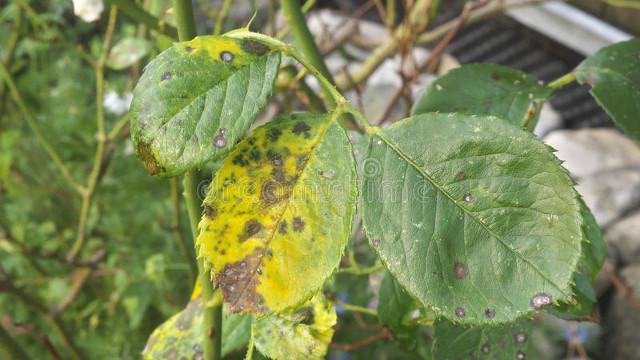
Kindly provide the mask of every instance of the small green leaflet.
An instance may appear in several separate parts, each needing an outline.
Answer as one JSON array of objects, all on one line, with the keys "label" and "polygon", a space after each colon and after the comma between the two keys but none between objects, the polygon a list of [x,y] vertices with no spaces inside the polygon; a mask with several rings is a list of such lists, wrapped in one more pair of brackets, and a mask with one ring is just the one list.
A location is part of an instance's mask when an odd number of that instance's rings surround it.
[{"label": "small green leaflet", "polygon": [[135,89],[131,110],[131,135],[138,155],[143,161],[151,174],[174,176],[226,155],[247,130],[267,102],[277,75],[280,61],[280,54],[259,41],[246,39],[242,40],[221,36],[201,36],[187,42],[176,43],[149,63]]},{"label": "small green leaflet", "polygon": [[432,83],[415,103],[412,109],[412,116],[430,112],[453,112],[480,115],[493,115],[508,120],[518,127],[523,127],[532,131],[536,125],[542,105],[551,94],[551,89],[540,85],[535,78],[521,71],[493,64],[470,64],[452,70]]},{"label": "small green leaflet", "polygon": [[336,324],[337,318],[335,309],[331,303],[327,301],[321,293],[302,306],[288,311],[280,315],[260,318],[256,318],[253,323],[252,328],[256,348],[267,357],[277,360],[305,360],[324,359],[334,332],[333,326]]},{"label": "small green leaflet", "polygon": [[434,324],[434,338],[433,353],[435,358],[439,360],[472,359],[494,359],[498,360],[509,359],[523,360],[534,358],[529,356],[532,342],[531,338],[532,322],[528,318],[509,325],[498,327],[467,327],[453,323],[445,319],[439,319]]},{"label": "small green leaflet", "polygon": [[456,322],[475,324],[494,324],[512,321],[570,295],[572,275],[577,269],[583,235],[580,207],[570,178],[550,149],[530,134],[497,117],[430,113],[406,119],[389,128],[379,130],[373,135],[364,165],[363,206],[365,229],[372,245],[396,280],[416,299],[439,315]]},{"label": "small green leaflet", "polygon": [[640,140],[640,122],[637,117],[640,112],[640,39],[635,39],[605,47],[583,61],[575,70],[578,82],[582,84],[586,83],[591,86],[591,94],[612,118],[616,124],[636,140]]}]

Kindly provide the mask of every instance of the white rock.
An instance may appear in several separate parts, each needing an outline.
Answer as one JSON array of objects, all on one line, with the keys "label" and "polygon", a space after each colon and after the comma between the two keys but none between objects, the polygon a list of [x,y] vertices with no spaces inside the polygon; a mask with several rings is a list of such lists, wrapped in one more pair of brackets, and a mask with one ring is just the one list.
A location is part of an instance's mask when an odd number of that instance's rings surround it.
[{"label": "white rock", "polygon": [[557,129],[561,128],[563,124],[562,118],[560,114],[554,109],[550,103],[546,102],[543,106],[541,110],[540,115],[538,122],[534,131],[535,135],[542,138],[550,132]]},{"label": "white rock", "polygon": [[73,0],[74,14],[82,19],[86,22],[92,22],[98,20],[100,16],[104,9],[104,5],[102,0]]},{"label": "white rock", "polygon": [[[579,180],[576,189],[580,193],[591,210],[598,224],[603,227],[610,224],[625,212],[637,206],[640,201],[640,170],[625,168],[615,170],[610,170],[585,177]],[[588,159],[583,162],[589,162],[592,161]]]},{"label": "white rock", "polygon": [[621,168],[640,167],[640,146],[614,129],[582,129],[580,130],[560,130],[552,132],[543,139],[547,144],[558,150],[556,156],[566,162],[562,165],[569,170],[573,177],[577,179],[600,172]]},{"label": "white rock", "polygon": [[627,264],[635,262],[640,262],[640,211],[636,211],[628,216],[612,224],[605,234],[605,239],[608,245],[614,248],[620,260],[623,264]]}]

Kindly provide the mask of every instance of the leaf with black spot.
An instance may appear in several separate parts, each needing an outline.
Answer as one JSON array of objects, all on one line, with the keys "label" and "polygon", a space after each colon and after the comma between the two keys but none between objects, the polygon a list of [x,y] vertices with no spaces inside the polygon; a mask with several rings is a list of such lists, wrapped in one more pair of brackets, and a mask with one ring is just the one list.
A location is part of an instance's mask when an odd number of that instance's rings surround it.
[{"label": "leaf with black spot", "polygon": [[550,149],[530,133],[496,117],[429,113],[408,118],[373,134],[365,162],[363,193],[363,214],[365,230],[380,258],[404,289],[424,306],[452,321],[473,324],[494,324],[508,322],[540,309],[571,294],[572,276],[577,269],[581,251],[582,234],[580,206],[572,181]]},{"label": "leaf with black spot", "polygon": [[[143,358],[148,360],[163,359],[202,359],[204,349],[202,343],[204,331],[204,317],[202,309],[202,298],[200,294],[200,287],[197,283],[191,299],[185,309],[174,315],[156,328],[151,334],[143,351]],[[238,351],[247,345],[249,340],[252,317],[245,314],[230,314],[223,310],[222,345],[221,353],[223,357],[232,352]]]},{"label": "leaf with black spot", "polygon": [[131,136],[138,154],[152,174],[174,176],[226,155],[244,134],[266,104],[278,72],[281,55],[264,44],[258,45],[256,40],[243,40],[220,36],[200,36],[190,41],[177,43],[162,53],[147,65],[135,89],[131,109]]},{"label": "leaf with black spot", "polygon": [[232,311],[254,312],[263,314],[278,313],[303,302],[315,294],[338,265],[350,232],[356,197],[355,166],[350,144],[344,130],[338,123],[334,114],[304,113],[282,117],[256,129],[253,134],[238,144],[225,160],[213,179],[204,203],[208,207],[216,209],[216,217],[203,216],[199,225],[198,252],[210,268],[224,300]]},{"label": "leaf with black spot", "polygon": [[473,327],[458,325],[445,319],[438,319],[434,324],[434,339],[432,351],[435,358],[440,360],[469,359],[533,359],[537,358],[531,353],[533,348],[531,339],[533,326],[532,321],[528,319],[522,319],[513,324],[496,327]]},{"label": "leaf with black spot", "polygon": [[267,357],[277,360],[291,360],[324,359],[334,332],[333,328],[337,320],[336,311],[332,304],[326,300],[322,294],[318,294],[311,300],[299,308],[290,310],[278,316],[256,318],[252,325],[252,329],[256,348]]}]

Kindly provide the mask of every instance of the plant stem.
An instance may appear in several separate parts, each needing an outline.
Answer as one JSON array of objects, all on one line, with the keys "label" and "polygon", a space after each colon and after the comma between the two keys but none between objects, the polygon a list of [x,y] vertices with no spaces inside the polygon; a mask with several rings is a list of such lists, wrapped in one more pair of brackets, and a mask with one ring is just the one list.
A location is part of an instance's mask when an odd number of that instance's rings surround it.
[{"label": "plant stem", "polygon": [[216,17],[216,21],[214,29],[214,35],[218,35],[221,33],[224,20],[230,8],[232,1],[230,0],[225,0],[221,8]]},{"label": "plant stem", "polygon": [[569,84],[576,80],[576,76],[575,71],[572,71],[568,73],[555,80],[548,84],[548,87],[552,89],[556,90]]},{"label": "plant stem", "polygon": [[193,260],[191,251],[188,244],[189,244],[183,233],[181,224],[180,197],[179,191],[180,192],[178,180],[176,177],[170,178],[170,194],[172,205],[172,215],[173,217],[171,225],[171,230],[175,233],[177,245],[188,267],[190,284],[193,284],[197,277],[198,271],[196,264]]},{"label": "plant stem", "polygon": [[348,274],[355,275],[366,275],[374,273],[379,272],[385,269],[384,265],[375,265],[373,266],[364,268],[352,266],[352,267],[343,268],[338,270],[338,273]]},{"label": "plant stem", "polygon": [[93,163],[86,188],[81,191],[82,203],[76,238],[76,239],[67,257],[69,262],[74,261],[86,243],[86,226],[91,206],[91,202],[100,176],[102,165],[105,158],[105,149],[107,138],[105,127],[105,120],[103,100],[104,98],[104,69],[109,53],[114,33],[118,10],[117,6],[112,6],[110,11],[108,24],[103,43],[101,54],[96,64],[95,70],[96,76],[96,107],[97,145]]},{"label": "plant stem", "polygon": [[336,305],[341,307],[345,310],[353,312],[361,313],[370,315],[375,316],[377,316],[377,312],[376,310],[360,306],[350,304],[339,301],[336,301]]},{"label": "plant stem", "polygon": [[143,9],[137,6],[134,1],[126,0],[107,0],[113,5],[118,6],[123,13],[137,22],[142,24],[161,33],[174,39],[178,39],[178,33],[177,29],[152,15]]},{"label": "plant stem", "polygon": [[5,331],[3,326],[0,325],[0,358],[6,359],[23,360],[27,360],[29,359],[18,343],[14,341],[12,337]]},{"label": "plant stem", "polygon": [[[214,296],[214,291],[209,272],[206,268],[203,261],[198,260],[198,265],[199,273],[198,280],[202,288],[202,303],[204,318],[203,335],[203,360],[221,360],[222,311],[222,304],[211,301]],[[200,205],[197,196],[198,181],[195,171],[189,171],[184,175],[183,184],[184,191],[183,195],[185,200],[190,225],[194,243],[197,245],[198,227],[198,220],[201,212]],[[187,41],[192,39],[196,36],[195,21],[194,22],[191,0],[174,0],[174,7],[176,12],[179,38],[180,41]]]},{"label": "plant stem", "polygon": [[174,0],[174,8],[176,16],[176,21],[178,29],[178,35],[179,41],[187,41],[193,39],[196,35],[195,21],[193,15],[192,2],[189,0]]},{"label": "plant stem", "polygon": [[332,101],[336,99],[331,93],[331,88],[334,88],[334,80],[325,63],[322,55],[316,44],[314,39],[306,24],[305,18],[298,0],[281,0],[282,9],[297,42],[306,58],[308,59],[308,63],[322,75],[329,83],[321,83],[321,85],[330,109],[336,106]]},{"label": "plant stem", "polygon": [[[217,360],[221,359],[222,312],[222,304],[211,301],[214,297],[214,291],[208,270],[206,271],[203,261],[198,260],[198,264],[199,274],[198,279],[202,289],[202,303],[204,315],[204,327],[203,340],[204,360]],[[183,182],[184,191],[183,195],[185,200],[191,228],[192,235],[195,243],[198,233],[197,229],[200,210],[200,206],[197,200],[197,179],[194,172],[190,171],[185,174]]]}]

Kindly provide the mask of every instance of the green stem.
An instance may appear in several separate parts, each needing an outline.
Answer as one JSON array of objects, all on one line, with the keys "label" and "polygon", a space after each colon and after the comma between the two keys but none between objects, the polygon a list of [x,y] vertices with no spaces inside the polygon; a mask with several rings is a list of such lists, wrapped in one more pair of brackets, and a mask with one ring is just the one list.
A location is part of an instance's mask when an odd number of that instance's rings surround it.
[{"label": "green stem", "polygon": [[[199,274],[198,279],[202,289],[202,303],[204,315],[204,327],[203,340],[204,360],[217,360],[221,359],[222,312],[222,304],[211,300],[214,299],[214,291],[208,270],[206,271],[203,261],[198,260],[198,264]],[[183,182],[184,191],[183,195],[185,200],[190,223],[192,235],[195,243],[198,233],[197,229],[200,212],[200,206],[197,197],[197,190],[198,186],[197,179],[194,172],[190,171],[185,174]]]},{"label": "green stem", "polygon": [[216,21],[214,31],[214,35],[218,35],[221,33],[224,20],[231,6],[232,1],[230,0],[225,0],[221,8],[216,17]]},{"label": "green stem", "polygon": [[576,80],[576,76],[575,71],[571,71],[571,72],[564,75],[548,84],[548,87],[552,89],[556,90],[569,84]]},{"label": "green stem", "polygon": [[251,332],[249,341],[247,349],[247,354],[246,352],[245,360],[252,360],[253,356],[254,348],[254,338],[253,329],[251,329]]},{"label": "green stem", "polygon": [[198,271],[196,264],[193,260],[192,253],[190,250],[189,243],[184,235],[181,224],[180,197],[179,191],[180,193],[178,179],[174,177],[170,179],[170,194],[172,205],[172,215],[173,217],[171,225],[171,230],[175,233],[177,245],[189,270],[189,280],[192,285],[197,277]]},{"label": "green stem", "polygon": [[374,265],[374,266],[363,268],[355,266],[339,269],[338,272],[339,273],[355,275],[366,275],[374,273],[379,272],[385,269],[384,265]]},{"label": "green stem", "polygon": [[28,360],[29,358],[19,345],[18,343],[14,341],[12,337],[5,331],[3,326],[0,324],[0,358],[5,359],[24,360]]},{"label": "green stem", "polygon": [[308,63],[322,75],[328,82],[328,84],[321,84],[324,93],[329,106],[327,107],[332,108],[337,105],[332,102],[335,98],[331,93],[331,89],[335,90],[334,86],[335,82],[325,63],[322,55],[316,44],[314,39],[306,24],[305,18],[298,0],[281,0],[282,9],[295,38],[303,53],[308,60]]},{"label": "green stem", "polygon": [[196,35],[195,21],[193,15],[192,3],[191,0],[174,0],[174,8],[176,17],[176,21],[178,29],[178,35],[179,41],[187,41],[193,39]]},{"label": "green stem", "polygon": [[374,316],[377,316],[377,311],[373,309],[371,309],[364,307],[350,304],[339,301],[336,301],[336,305],[339,306],[348,311],[366,314]]},{"label": "green stem", "polygon": [[174,39],[178,39],[178,32],[176,28],[160,20],[143,9],[137,6],[134,1],[126,0],[108,0],[112,5],[116,5],[127,17],[131,18],[137,22],[157,31]]},{"label": "green stem", "polygon": [[[221,360],[222,311],[222,304],[211,301],[214,297],[214,291],[209,272],[206,268],[203,261],[198,260],[198,264],[199,274],[198,278],[202,289],[202,303],[204,316],[203,341],[204,360]],[[193,171],[189,171],[184,176],[183,182],[184,192],[183,194],[185,201],[194,244],[197,244],[198,228],[198,221],[201,211],[197,191],[198,185],[196,173]],[[191,0],[174,0],[174,6],[176,14],[179,38],[180,41],[187,41],[196,37],[195,20],[194,22]]]}]

